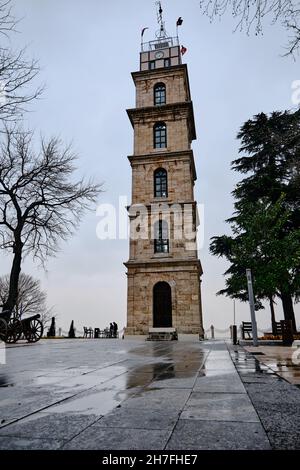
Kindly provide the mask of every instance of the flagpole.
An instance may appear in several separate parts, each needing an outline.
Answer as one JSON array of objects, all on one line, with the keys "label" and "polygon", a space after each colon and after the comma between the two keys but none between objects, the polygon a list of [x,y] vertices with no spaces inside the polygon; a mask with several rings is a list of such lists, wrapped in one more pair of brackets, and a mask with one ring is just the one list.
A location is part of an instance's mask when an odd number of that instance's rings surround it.
[{"label": "flagpole", "polygon": [[141,32],[141,50],[143,53],[144,49],[143,44],[144,46],[143,38],[144,34],[147,29],[149,29],[148,27],[144,27]]}]

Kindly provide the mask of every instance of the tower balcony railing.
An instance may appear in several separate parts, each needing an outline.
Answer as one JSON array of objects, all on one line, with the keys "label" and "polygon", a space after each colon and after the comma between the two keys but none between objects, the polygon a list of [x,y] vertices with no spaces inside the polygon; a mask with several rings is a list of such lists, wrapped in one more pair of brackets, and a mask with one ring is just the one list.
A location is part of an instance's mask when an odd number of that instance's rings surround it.
[{"label": "tower balcony railing", "polygon": [[152,51],[156,51],[160,49],[163,49],[171,47],[179,46],[179,38],[177,37],[162,37],[151,41],[142,43],[141,46],[141,51],[144,52]]}]

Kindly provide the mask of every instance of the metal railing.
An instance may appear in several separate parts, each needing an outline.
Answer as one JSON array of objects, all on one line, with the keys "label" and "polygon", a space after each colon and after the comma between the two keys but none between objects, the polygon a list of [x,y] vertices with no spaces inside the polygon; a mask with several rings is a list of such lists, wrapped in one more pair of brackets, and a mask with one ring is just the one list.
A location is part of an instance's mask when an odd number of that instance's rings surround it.
[{"label": "metal railing", "polygon": [[[227,328],[223,329],[219,329],[217,328],[213,325],[212,324],[209,328],[204,330],[204,332],[207,338],[211,339],[222,338],[228,338],[232,339],[232,334],[233,336],[232,329],[232,325],[231,325]],[[270,333],[272,331],[272,327],[270,327],[263,330],[259,329],[257,330],[259,334],[263,336],[269,329]],[[242,337],[241,330],[242,326],[240,324],[237,328],[239,333],[239,334],[240,339]]]},{"label": "metal railing", "polygon": [[163,37],[158,39],[147,42],[145,42],[141,43],[141,50],[142,52],[155,51],[162,49],[178,46],[179,46],[179,38],[177,37]]}]

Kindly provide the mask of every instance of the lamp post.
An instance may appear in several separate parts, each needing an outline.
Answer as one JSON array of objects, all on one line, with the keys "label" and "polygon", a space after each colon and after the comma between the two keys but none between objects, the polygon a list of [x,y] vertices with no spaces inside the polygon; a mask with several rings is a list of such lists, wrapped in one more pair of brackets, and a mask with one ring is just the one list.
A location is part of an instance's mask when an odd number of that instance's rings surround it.
[{"label": "lamp post", "polygon": [[252,328],[253,342],[253,346],[258,346],[257,331],[257,327],[255,315],[255,307],[254,302],[253,287],[252,280],[251,269],[246,269],[246,273],[248,290],[249,301],[251,318]]}]

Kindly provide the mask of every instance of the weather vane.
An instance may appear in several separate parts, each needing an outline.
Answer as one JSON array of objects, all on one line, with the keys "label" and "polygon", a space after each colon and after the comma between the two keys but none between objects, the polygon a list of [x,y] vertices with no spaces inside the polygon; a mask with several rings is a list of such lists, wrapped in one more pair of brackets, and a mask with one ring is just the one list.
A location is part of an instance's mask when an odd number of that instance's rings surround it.
[{"label": "weather vane", "polygon": [[157,39],[166,38],[168,35],[165,28],[165,23],[163,20],[163,11],[161,3],[161,1],[156,1],[156,4],[158,8],[157,13],[157,20],[160,27],[159,31],[156,32]]}]

